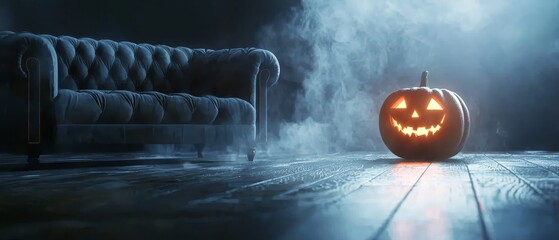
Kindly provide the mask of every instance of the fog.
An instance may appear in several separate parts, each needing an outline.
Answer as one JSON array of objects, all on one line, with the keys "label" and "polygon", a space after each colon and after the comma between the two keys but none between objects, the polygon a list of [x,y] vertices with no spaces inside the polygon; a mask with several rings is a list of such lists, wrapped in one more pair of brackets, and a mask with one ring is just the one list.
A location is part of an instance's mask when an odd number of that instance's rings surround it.
[{"label": "fog", "polygon": [[243,0],[142,1],[140,5],[131,0],[71,1],[0,0],[0,30],[23,31],[80,37],[102,38],[178,46],[213,48],[258,47],[269,49],[278,57],[281,65],[280,81],[269,92],[269,151],[312,153],[352,150],[386,150],[378,132],[378,111],[385,97],[392,92],[401,88],[418,86],[421,71],[430,70],[430,87],[446,88],[456,92],[467,102],[471,116],[471,134],[464,150],[559,150],[559,123],[559,108],[554,105],[559,99],[559,0],[493,0],[489,1],[473,0],[440,1],[430,0],[271,0],[265,1]]},{"label": "fog", "polygon": [[465,150],[538,149],[559,149],[555,136],[559,133],[559,108],[550,104],[559,100],[559,16],[559,1],[498,0],[494,1],[469,0],[447,1],[424,0],[420,1],[402,0],[302,0],[301,5],[292,9],[292,14],[278,22],[264,27],[259,34],[261,47],[269,49],[278,55],[282,69],[281,81],[300,82],[302,90],[292,93],[277,94],[280,103],[269,110],[269,115],[278,116],[286,109],[281,107],[282,96],[293,96],[295,104],[293,118],[287,122],[280,122],[279,132],[270,138],[269,151],[292,151],[302,153],[334,152],[348,150],[385,150],[378,129],[378,113],[384,99],[392,92],[401,88],[418,86],[422,70],[430,70],[429,87],[446,88],[459,94],[469,107],[472,122],[470,138]]}]

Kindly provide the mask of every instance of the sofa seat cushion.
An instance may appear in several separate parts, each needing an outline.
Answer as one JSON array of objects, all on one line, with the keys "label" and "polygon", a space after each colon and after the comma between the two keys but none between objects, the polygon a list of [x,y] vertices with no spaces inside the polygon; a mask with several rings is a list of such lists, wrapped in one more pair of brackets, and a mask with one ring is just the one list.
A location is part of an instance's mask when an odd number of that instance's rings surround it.
[{"label": "sofa seat cushion", "polygon": [[65,89],[61,89],[54,103],[56,119],[58,124],[255,124],[255,108],[249,103],[239,98],[220,98],[212,96],[203,96],[199,97],[184,93],[165,94],[158,92],[134,92],[123,90],[81,90],[77,91]]}]

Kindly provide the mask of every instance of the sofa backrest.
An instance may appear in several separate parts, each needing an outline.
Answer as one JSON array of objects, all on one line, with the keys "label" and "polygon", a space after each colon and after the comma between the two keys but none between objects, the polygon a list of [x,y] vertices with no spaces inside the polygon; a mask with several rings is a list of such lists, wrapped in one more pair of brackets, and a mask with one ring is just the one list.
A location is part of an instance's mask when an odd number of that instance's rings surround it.
[{"label": "sofa backrest", "polygon": [[173,92],[178,91],[190,91],[191,77],[189,61],[195,51],[187,48],[173,48],[161,45],[157,46],[146,44],[136,44],[128,42],[117,42],[110,40],[95,40],[87,38],[79,39],[67,36],[57,37],[46,35],[41,35],[52,43],[58,59],[58,85],[60,89],[70,89],[74,90],[83,89],[147,91]]},{"label": "sofa backrest", "polygon": [[[96,40],[88,38],[76,38],[68,36],[57,37],[49,35],[21,34],[22,38],[42,38],[51,44],[57,58],[57,84],[59,89],[69,89],[73,90],[86,89],[144,91],[156,91],[165,93],[186,92],[195,95],[214,95],[224,97],[238,97],[254,103],[255,82],[262,70],[266,69],[271,76],[268,82],[270,86],[276,82],[279,75],[279,65],[274,55],[266,50],[251,48],[243,48],[216,50],[202,49],[192,49],[184,47],[171,47],[163,45],[137,44],[129,42],[117,42],[110,40]],[[18,33],[0,32],[3,39],[13,38]],[[26,39],[18,42],[30,42]]]}]

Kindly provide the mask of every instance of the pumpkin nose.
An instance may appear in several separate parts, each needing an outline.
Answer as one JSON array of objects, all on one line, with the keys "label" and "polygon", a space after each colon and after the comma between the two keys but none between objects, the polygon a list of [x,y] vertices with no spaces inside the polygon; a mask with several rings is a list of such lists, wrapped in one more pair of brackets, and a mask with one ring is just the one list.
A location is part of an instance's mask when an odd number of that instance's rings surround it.
[{"label": "pumpkin nose", "polygon": [[417,110],[414,110],[412,116],[410,117],[415,118],[419,118],[419,116],[417,112],[415,111]]}]

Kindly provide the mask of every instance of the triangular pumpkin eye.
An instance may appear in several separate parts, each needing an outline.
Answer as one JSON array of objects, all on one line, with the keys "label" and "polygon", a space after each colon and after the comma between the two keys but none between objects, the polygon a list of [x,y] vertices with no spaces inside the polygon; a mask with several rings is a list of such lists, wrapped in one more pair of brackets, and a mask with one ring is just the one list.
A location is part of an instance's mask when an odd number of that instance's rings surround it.
[{"label": "triangular pumpkin eye", "polygon": [[433,98],[432,97],[427,107],[427,110],[443,110],[442,106]]},{"label": "triangular pumpkin eye", "polygon": [[400,97],[393,105],[392,108],[395,109],[406,109],[407,107],[406,102],[404,97]]}]

